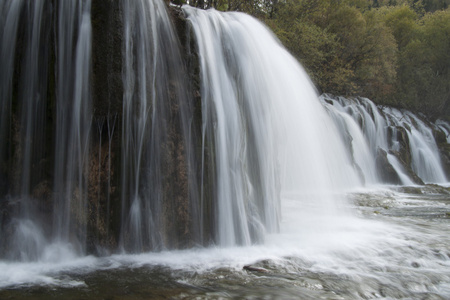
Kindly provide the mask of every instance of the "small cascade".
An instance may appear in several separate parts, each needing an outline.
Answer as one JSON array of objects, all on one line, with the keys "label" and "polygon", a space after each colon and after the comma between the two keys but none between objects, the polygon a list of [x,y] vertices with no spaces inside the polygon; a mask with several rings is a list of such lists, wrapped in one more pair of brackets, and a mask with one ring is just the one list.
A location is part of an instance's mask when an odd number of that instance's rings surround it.
[{"label": "small cascade", "polygon": [[429,183],[446,183],[447,179],[442,168],[441,160],[436,142],[432,132],[432,129],[424,124],[425,123],[412,114],[407,114],[412,125],[411,127],[411,131],[408,131],[412,160],[412,168],[423,181]]},{"label": "small cascade", "polygon": [[[433,134],[433,129],[438,128],[433,124],[427,124],[415,115],[408,111],[401,111],[390,108],[385,108],[384,111],[390,122],[390,126],[395,126],[396,130],[400,129],[407,134],[407,140],[410,153],[410,163],[407,167],[411,167],[414,173],[423,181],[427,183],[445,183],[449,180],[446,177],[441,160],[439,151]],[[400,142],[394,135],[391,142],[393,146],[393,150],[397,150],[395,148]]]},{"label": "small cascade", "polygon": [[353,157],[356,165],[361,171],[367,184],[392,183],[406,185],[419,184],[423,182],[430,183],[444,183],[448,181],[444,171],[439,152],[433,132],[434,129],[442,130],[445,135],[448,124],[442,120],[436,124],[427,124],[418,117],[410,112],[386,107],[378,108],[373,102],[366,98],[348,99],[341,97],[334,97],[327,95],[322,95],[322,101],[336,122],[341,125],[341,132],[348,132],[351,141]]},{"label": "small cascade", "polygon": [[411,186],[411,185],[415,185],[415,184],[408,175],[405,169],[402,164],[396,156],[392,154],[388,153],[387,158],[389,163],[393,168],[396,172],[399,178],[401,186],[402,185]]},{"label": "small cascade", "polygon": [[369,184],[374,184],[379,182],[380,180],[376,170],[376,147],[371,146],[376,144],[375,135],[376,130],[375,125],[371,118],[369,124],[368,129],[364,131],[365,119],[368,115],[366,111],[362,112],[359,106],[350,106],[343,102],[343,97],[335,101],[324,97],[325,101],[332,101],[333,105],[331,106],[324,102],[324,104],[334,121],[338,126],[340,132],[347,144],[347,151],[351,153],[354,168],[359,171],[359,175],[364,183]]}]

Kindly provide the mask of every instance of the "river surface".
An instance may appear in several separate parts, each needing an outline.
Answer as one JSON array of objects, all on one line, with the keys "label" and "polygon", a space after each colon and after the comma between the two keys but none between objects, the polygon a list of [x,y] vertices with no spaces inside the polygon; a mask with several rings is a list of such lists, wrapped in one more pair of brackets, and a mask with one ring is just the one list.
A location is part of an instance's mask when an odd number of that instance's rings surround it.
[{"label": "river surface", "polygon": [[347,193],[348,200],[340,203],[339,214],[334,210],[327,211],[302,200],[306,195],[284,194],[281,233],[267,236],[264,245],[246,247],[214,248],[201,248],[134,255],[115,255],[104,257],[72,257],[69,250],[60,245],[49,247],[47,254],[40,262],[24,263],[0,261],[0,299],[277,299],[450,299],[450,194],[449,187],[427,186],[423,187],[379,187],[371,189],[363,189]]}]

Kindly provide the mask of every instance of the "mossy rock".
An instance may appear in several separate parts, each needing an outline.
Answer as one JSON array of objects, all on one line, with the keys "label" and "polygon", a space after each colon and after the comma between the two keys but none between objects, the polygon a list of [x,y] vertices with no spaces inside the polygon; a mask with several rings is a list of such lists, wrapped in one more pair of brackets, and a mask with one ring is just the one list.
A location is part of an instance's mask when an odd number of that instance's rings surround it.
[{"label": "mossy rock", "polygon": [[450,187],[446,187],[435,184],[427,184],[425,187],[428,192],[440,194],[450,194]]},{"label": "mossy rock", "polygon": [[420,187],[407,186],[403,186],[396,189],[400,192],[410,194],[418,195],[423,194],[422,188]]},{"label": "mossy rock", "polygon": [[439,129],[434,129],[433,131],[433,135],[435,139],[437,144],[447,144],[447,138],[446,133]]}]

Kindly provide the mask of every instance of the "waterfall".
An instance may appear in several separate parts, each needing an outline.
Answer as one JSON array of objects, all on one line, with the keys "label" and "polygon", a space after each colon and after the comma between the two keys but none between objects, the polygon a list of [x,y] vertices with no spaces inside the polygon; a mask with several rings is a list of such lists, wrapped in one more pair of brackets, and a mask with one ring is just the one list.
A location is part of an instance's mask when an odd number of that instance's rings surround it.
[{"label": "waterfall", "polygon": [[[60,1],[58,8],[58,14],[54,21],[59,24],[55,32],[58,43],[57,47],[55,76],[49,68],[53,63],[51,56],[52,12],[54,8],[49,0],[37,0],[35,1],[3,1],[1,9],[2,21],[5,25],[2,34],[1,60],[6,67],[1,79],[1,110],[2,162],[8,162],[16,170],[3,179],[10,184],[5,192],[9,194],[10,200],[17,204],[10,223],[12,232],[7,252],[13,258],[23,260],[35,260],[41,258],[50,239],[48,216],[48,204],[40,199],[49,193],[48,168],[55,165],[53,224],[52,228],[54,241],[76,244],[80,254],[84,252],[83,247],[85,230],[73,224],[77,222],[82,223],[86,209],[84,172],[90,124],[89,90],[90,54],[90,1]],[[48,120],[52,105],[56,105],[56,129],[54,162],[50,162],[49,155],[53,137],[47,136],[51,130]],[[55,91],[49,91],[47,86],[56,86],[52,83],[56,76],[57,80],[56,89],[56,104],[52,103],[52,96]],[[14,67],[21,70],[17,80],[14,76]],[[80,220],[73,220],[75,214]],[[9,153],[14,145],[14,153]],[[28,21],[19,22],[20,18]]]},{"label": "waterfall", "polygon": [[124,56],[123,73],[124,93],[123,97],[121,182],[122,200],[120,247],[124,250],[134,252],[186,246],[193,242],[202,243],[202,229],[198,226],[204,218],[198,210],[198,202],[192,141],[191,108],[185,80],[186,74],[179,50],[180,46],[163,2],[158,0],[152,1],[138,0],[140,1],[124,1]]},{"label": "waterfall", "polygon": [[[416,176],[422,181],[428,183],[447,183],[448,179],[444,171],[440,153],[432,130],[441,130],[446,135],[448,123],[440,121],[436,124],[426,123],[413,113],[387,107],[380,108],[367,98],[349,99],[324,95],[322,101],[336,121],[342,123],[341,131],[350,133],[353,156],[356,164],[360,168],[367,184],[395,183],[405,185],[411,185],[420,183]],[[395,170],[397,180],[391,181],[385,177],[386,167]],[[377,166],[377,159],[380,155],[380,151],[386,154],[387,164]]]},{"label": "waterfall", "polygon": [[[3,1],[0,5],[0,39],[1,43],[0,52],[0,60],[2,68],[0,74],[0,135],[1,141],[6,141],[10,139],[11,119],[10,119],[12,108],[12,91],[15,56],[15,49],[17,41],[17,35],[20,17],[24,1]],[[0,157],[3,161],[7,161],[9,154],[8,147],[2,146],[0,149]],[[3,186],[7,181],[3,170],[0,174],[1,186],[2,190],[8,188]]]},{"label": "waterfall", "polygon": [[54,204],[53,236],[56,242],[64,244],[68,243],[80,254],[85,252],[87,208],[87,181],[86,172],[89,147],[89,140],[92,115],[90,97],[91,39],[90,0],[83,1],[60,1],[58,6],[57,49],[56,58],[57,62],[56,121]]},{"label": "waterfall", "polygon": [[202,11],[185,6],[184,10],[192,26],[199,53],[202,103],[202,148],[215,151],[210,157],[215,173],[217,212],[217,228],[220,245],[249,244],[263,238],[265,232],[277,232],[279,221],[280,192],[302,193],[307,198],[316,198],[317,203],[331,198],[328,194],[343,186],[353,186],[359,182],[337,128],[320,103],[316,91],[301,66],[282,46],[272,33],[259,22],[247,15],[239,13],[221,13],[214,10]]},{"label": "waterfall", "polygon": [[[282,198],[295,199],[306,216],[329,216],[340,213],[345,191],[356,187],[385,184],[416,185],[427,183],[448,183],[448,159],[443,149],[449,142],[450,125],[442,120],[434,124],[409,111],[379,106],[365,98],[350,99],[318,94],[303,68],[262,23],[246,14],[199,10],[185,5],[181,10],[170,8],[161,0],[90,1],[86,0],[1,0],[0,8],[0,258],[22,261],[54,260],[89,254],[134,253],[215,245],[225,247],[263,243],[267,235],[280,232]],[[111,50],[120,54],[107,58],[115,67],[105,67],[108,77],[98,69]],[[103,45],[95,44],[100,34]],[[115,14],[99,19],[102,13]]]},{"label": "waterfall", "polygon": [[415,116],[409,113],[405,114],[406,119],[405,123],[410,125],[411,131],[408,131],[408,134],[410,143],[412,159],[412,168],[423,181],[429,183],[446,183],[447,179],[442,168],[439,152],[432,131],[432,129],[425,125],[424,122],[419,119]]},{"label": "waterfall", "polygon": [[[157,78],[155,69],[158,62],[156,58],[159,53],[157,36],[155,36],[157,11],[152,1],[124,1],[125,58],[123,115],[122,152],[122,247],[128,244],[132,251],[142,251],[145,243],[144,239],[149,239],[148,243],[155,244],[161,241],[158,230],[155,226],[161,213],[161,203],[160,168],[157,164],[161,158],[159,144],[164,136],[165,125],[157,128],[161,115],[156,113],[156,91],[152,89]],[[142,186],[147,179],[140,177],[147,174],[141,171],[141,166],[146,163],[145,159],[149,159],[148,168],[155,168],[147,172],[152,173],[154,181],[148,180],[150,184],[158,187],[154,189],[147,187],[153,193],[143,194],[147,191]],[[151,126],[150,122],[155,122],[155,127]],[[152,136],[152,127],[156,134]],[[128,242],[123,239],[128,236]],[[136,54],[133,58],[134,50]]]},{"label": "waterfall", "polygon": [[[1,122],[0,135],[4,146],[11,145],[11,139],[17,142],[17,147],[14,153],[9,152],[11,148],[4,147],[0,150],[2,159],[11,160],[15,170],[10,180],[0,175],[3,182],[10,182],[11,200],[17,203],[12,221],[12,234],[10,247],[16,251],[10,251],[8,255],[13,259],[28,260],[36,259],[44,249],[45,239],[41,230],[42,222],[38,207],[43,204],[37,204],[34,196],[37,192],[34,186],[44,178],[43,162],[45,158],[46,140],[46,117],[47,103],[45,98],[47,93],[47,87],[50,23],[48,19],[50,6],[43,0],[34,1],[4,1],[1,10],[2,18],[5,22],[0,40],[2,41],[0,61],[5,68],[2,72],[0,85],[1,109]],[[18,61],[14,55],[18,53],[21,57],[23,65],[19,76],[13,79],[14,63]],[[11,118],[13,110],[18,111],[19,118]],[[20,43],[21,47],[17,47],[17,35],[21,36]],[[21,17],[28,21],[20,23]],[[14,88],[12,84],[17,84],[19,88]]]}]

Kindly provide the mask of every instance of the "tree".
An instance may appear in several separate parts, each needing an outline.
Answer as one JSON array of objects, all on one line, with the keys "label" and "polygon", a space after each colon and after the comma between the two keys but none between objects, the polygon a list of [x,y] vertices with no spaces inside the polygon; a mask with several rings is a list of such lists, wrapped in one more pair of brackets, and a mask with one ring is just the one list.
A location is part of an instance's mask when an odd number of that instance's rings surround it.
[{"label": "tree", "polygon": [[364,15],[366,26],[363,38],[364,42],[361,51],[362,59],[357,69],[356,73],[358,82],[357,83],[361,88],[360,93],[376,101],[381,102],[394,104],[392,100],[392,95],[395,90],[395,84],[397,76],[397,44],[391,29],[382,21],[383,15],[377,10],[369,10]]},{"label": "tree", "polygon": [[417,23],[418,17],[414,10],[406,5],[399,6],[390,8],[382,8],[381,13],[385,14],[384,21],[386,25],[391,29],[397,43],[398,47],[400,51],[416,36],[418,28]]},{"label": "tree", "polygon": [[424,55],[422,59],[423,64],[421,69],[427,70],[426,77],[422,83],[420,97],[421,95],[419,106],[421,110],[436,118],[443,112],[444,108],[448,108],[450,99],[450,9],[443,11],[437,11],[432,14],[427,14],[423,19],[423,25],[421,29],[421,37],[422,47],[421,51]]}]

